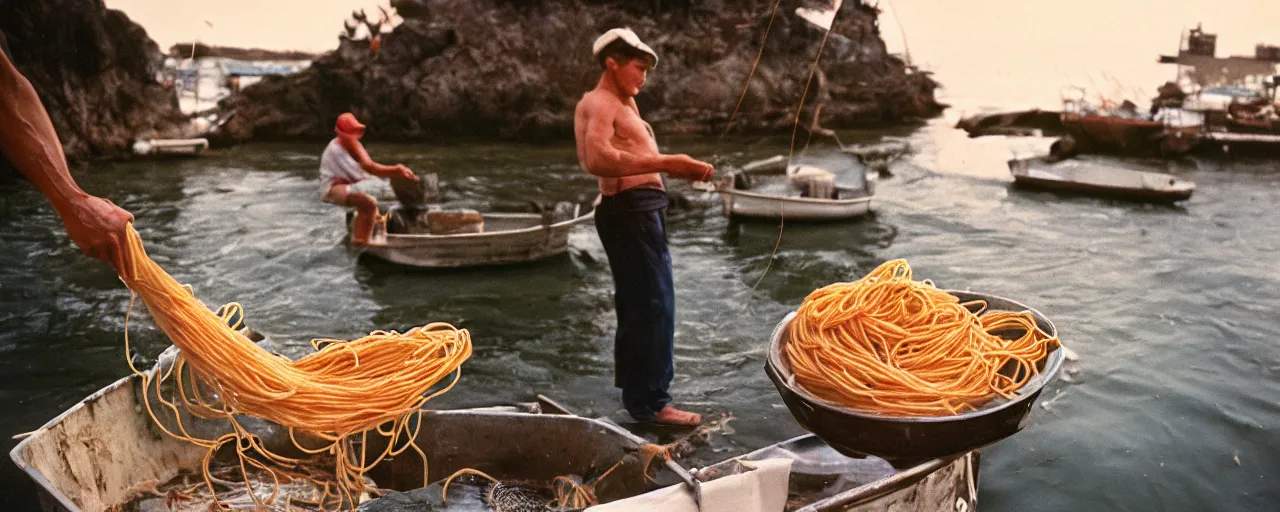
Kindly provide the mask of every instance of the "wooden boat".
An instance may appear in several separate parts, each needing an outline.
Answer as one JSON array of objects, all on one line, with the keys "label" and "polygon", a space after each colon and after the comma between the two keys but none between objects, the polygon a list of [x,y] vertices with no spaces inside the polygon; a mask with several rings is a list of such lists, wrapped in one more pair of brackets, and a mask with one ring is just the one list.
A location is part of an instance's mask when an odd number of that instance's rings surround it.
[{"label": "wooden boat", "polygon": [[[430,457],[428,481],[437,482],[460,468],[476,468],[504,481],[549,481],[555,476],[608,468],[620,460],[626,461],[596,492],[602,502],[627,498],[662,487],[700,485],[697,480],[711,481],[729,475],[738,461],[785,457],[793,462],[789,484],[794,496],[786,510],[810,512],[845,510],[897,510],[916,512],[951,510],[962,500],[973,511],[979,459],[976,451],[944,460],[931,460],[900,470],[877,458],[854,459],[842,456],[813,436],[800,437],[707,467],[692,474],[673,461],[663,465],[649,485],[640,474],[640,462],[626,458],[646,441],[608,421],[573,416],[546,403],[423,413],[415,443]],[[206,450],[161,434],[141,407],[140,378],[130,375],[94,393],[22,440],[10,453],[12,461],[37,484],[41,509],[46,512],[107,512],[150,494],[146,489],[160,487],[200,468]],[[412,455],[386,460],[366,475],[381,489],[409,491],[423,487],[422,462]],[[371,435],[370,452],[379,448]]]},{"label": "wooden boat", "polygon": [[[10,453],[13,462],[37,484],[41,508],[46,512],[104,512],[118,509],[185,474],[199,473],[206,450],[160,433],[142,407],[140,378],[132,374],[91,395],[22,440]],[[558,475],[579,474],[590,468],[608,468],[645,443],[643,439],[613,424],[570,415],[528,414],[517,410],[538,411],[535,406],[424,412],[415,443],[429,455],[430,481],[437,481],[464,467],[477,468],[500,479],[549,481]],[[690,478],[688,472],[672,461],[660,469],[656,485],[646,484],[637,462],[628,462],[618,469],[622,477],[598,489],[600,499],[620,499]],[[367,474],[381,489],[408,491],[423,486],[422,461],[415,456],[389,459]],[[372,451],[378,435],[368,437]]]},{"label": "wooden boat", "polygon": [[804,197],[796,195],[785,182],[786,174],[800,169],[801,165],[788,165],[785,157],[777,156],[772,158],[746,164],[741,170],[730,173],[724,181],[715,185],[715,190],[722,198],[725,214],[731,217],[792,220],[801,221],[820,221],[850,219],[870,213],[873,193],[870,186],[858,187],[836,184],[833,198]]},{"label": "wooden boat", "polygon": [[1062,117],[1063,129],[1074,140],[1081,153],[1116,153],[1131,154],[1158,153],[1160,140],[1165,132],[1166,124],[1156,121],[1090,114],[1064,113]]},{"label": "wooden boat", "polygon": [[1093,196],[1109,197],[1136,201],[1172,203],[1190,198],[1195,189],[1195,183],[1167,174],[1137,171],[1105,166],[1083,160],[1071,159],[1058,162],[1050,162],[1042,158],[1009,160],[1008,164],[1017,186]]},{"label": "wooden boat", "polygon": [[204,152],[209,146],[208,140],[204,138],[194,138],[192,139],[154,139],[136,142],[133,147],[136,154],[150,156],[196,156]]},{"label": "wooden boat", "polygon": [[[397,264],[428,268],[451,268],[509,264],[534,261],[566,253],[569,247],[568,236],[573,227],[591,220],[593,212],[574,205],[572,214],[561,220],[553,219],[546,215],[535,213],[483,213],[484,232],[459,234],[403,233],[376,233],[365,250],[368,255]],[[393,215],[396,206],[387,215]]]},{"label": "wooden boat", "polygon": [[968,116],[960,120],[955,127],[963,130],[972,138],[994,135],[1015,136],[1056,136],[1064,133],[1063,118],[1060,112],[1031,109],[1018,111],[982,113]]}]

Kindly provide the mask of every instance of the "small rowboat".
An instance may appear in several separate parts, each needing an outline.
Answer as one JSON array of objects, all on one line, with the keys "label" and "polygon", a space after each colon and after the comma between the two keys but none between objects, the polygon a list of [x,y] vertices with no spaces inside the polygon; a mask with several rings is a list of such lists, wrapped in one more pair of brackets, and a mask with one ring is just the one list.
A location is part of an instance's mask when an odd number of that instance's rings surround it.
[{"label": "small rowboat", "polygon": [[[423,488],[422,462],[412,454],[385,460],[366,475],[378,488],[430,499],[439,498],[439,481],[462,467],[477,468],[505,482],[549,482],[554,476],[606,469],[619,460],[627,461],[596,490],[601,502],[630,499],[651,491],[689,493],[688,481],[704,488],[741,470],[741,461],[790,459],[789,500],[784,510],[796,512],[898,510],[906,512],[930,512],[940,510],[974,510],[979,460],[977,452],[927,461],[899,469],[876,457],[854,458],[843,456],[812,435],[791,439],[690,473],[673,461],[660,464],[648,485],[640,473],[642,465],[631,456],[645,440],[607,421],[575,416],[544,403],[424,413],[414,442],[428,455],[431,487]],[[130,375],[96,392],[26,437],[9,453],[14,463],[36,483],[43,512],[104,512],[148,501],[149,510],[167,510],[164,490],[183,488],[185,474],[198,486],[205,449],[161,434],[142,410],[140,378]],[[270,492],[270,480],[254,479],[260,497]],[[266,443],[285,432],[262,431]],[[369,436],[370,452],[379,451],[377,436]],[[241,479],[237,468],[227,480]],[[187,507],[201,504],[185,497]],[[210,430],[200,435],[215,435],[222,430]]]},{"label": "small rowboat", "polygon": [[[132,374],[96,392],[26,437],[9,453],[14,463],[36,483],[43,512],[104,512],[120,510],[170,510],[166,505],[168,489],[192,488],[185,480],[191,480],[199,490],[205,449],[160,433],[142,407],[141,378]],[[464,467],[477,468],[503,480],[550,482],[555,476],[607,468],[637,450],[645,440],[617,426],[597,420],[569,415],[538,414],[537,403],[492,408],[423,412],[415,443],[429,455],[429,481],[435,482]],[[424,485],[422,460],[411,455],[386,460],[366,475],[382,490],[410,491]],[[640,463],[631,460],[617,471],[623,476],[598,489],[601,500],[623,499],[656,488],[640,475]],[[667,461],[653,478],[661,485],[675,484],[691,476],[678,464]],[[270,425],[259,431],[265,442],[289,443],[287,431]],[[258,497],[265,498],[273,486],[269,477],[251,475]],[[215,436],[228,430],[225,422],[205,419],[201,426],[211,429],[195,436]],[[196,506],[210,503],[206,495],[202,504],[188,495],[178,499],[184,510],[206,509]],[[237,497],[237,509],[248,510],[253,504],[247,495]],[[292,484],[287,489],[302,495],[311,491]],[[285,500],[281,497],[270,510],[285,510]],[[367,439],[371,447],[384,438],[371,434]],[[242,479],[237,467],[226,480]]]},{"label": "small rowboat", "polygon": [[732,217],[793,220],[802,221],[822,221],[851,219],[870,213],[873,192],[869,186],[855,187],[836,183],[832,197],[804,197],[794,192],[789,184],[785,183],[785,176],[813,166],[789,165],[785,157],[777,156],[770,159],[749,163],[740,170],[730,173],[724,181],[715,185],[714,190],[720,194],[723,201],[725,215]]},{"label": "small rowboat", "polygon": [[208,140],[204,138],[194,138],[192,139],[161,139],[141,140],[136,142],[133,147],[134,152],[139,155],[150,156],[197,156],[206,150],[209,146]]},{"label": "small rowboat", "polygon": [[1171,203],[1189,199],[1195,190],[1195,184],[1168,174],[1136,171],[1100,165],[1089,161],[1072,159],[1058,162],[1049,162],[1041,158],[1009,160],[1008,164],[1016,185],[1021,187],[1146,202]]},{"label": "small rowboat", "polygon": [[[568,238],[573,228],[592,219],[593,211],[583,212],[581,206],[573,206],[572,213],[561,220],[547,214],[529,213],[483,213],[483,232],[454,234],[404,233],[376,233],[365,250],[365,254],[396,264],[428,268],[452,268],[510,264],[535,261],[566,253],[569,249]],[[396,207],[392,207],[387,215],[395,215]]]}]

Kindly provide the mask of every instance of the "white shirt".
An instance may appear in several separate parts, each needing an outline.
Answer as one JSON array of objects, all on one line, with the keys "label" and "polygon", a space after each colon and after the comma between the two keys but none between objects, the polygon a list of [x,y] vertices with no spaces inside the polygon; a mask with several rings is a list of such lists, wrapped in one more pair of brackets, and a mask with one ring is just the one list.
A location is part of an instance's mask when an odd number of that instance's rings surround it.
[{"label": "white shirt", "polygon": [[322,155],[320,165],[321,196],[325,195],[336,180],[339,183],[355,183],[373,176],[362,168],[357,160],[351,156],[335,137],[327,146]]}]

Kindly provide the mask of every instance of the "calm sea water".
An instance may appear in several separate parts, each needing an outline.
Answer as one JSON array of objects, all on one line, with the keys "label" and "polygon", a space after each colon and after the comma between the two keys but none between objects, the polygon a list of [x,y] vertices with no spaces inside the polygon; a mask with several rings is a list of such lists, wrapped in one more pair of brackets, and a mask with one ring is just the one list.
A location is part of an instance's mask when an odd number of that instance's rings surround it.
[{"label": "calm sea water", "polygon": [[[1176,208],[1012,191],[1003,160],[1042,149],[1046,141],[968,140],[941,119],[919,129],[843,134],[847,140],[874,141],[885,135],[907,136],[917,153],[877,186],[874,217],[846,224],[786,225],[776,259],[760,281],[779,232],[776,223],[730,224],[710,198],[693,198],[709,207],[672,212],[669,230],[678,292],[676,400],[706,414],[733,413],[735,434],[716,437],[699,459],[715,460],[801,434],[762,370],[768,333],[813,288],[859,276],[889,258],[907,258],[920,276],[942,286],[983,291],[1022,300],[1049,315],[1080,359],[1046,390],[1027,430],[984,451],[980,500],[983,510],[1276,510],[1280,505],[1280,347],[1280,232],[1273,221],[1280,198],[1280,171],[1274,163],[1258,161],[1123,162],[1192,179],[1200,186],[1192,200]],[[356,337],[374,329],[401,329],[438,320],[471,329],[476,348],[459,387],[433,405],[444,408],[525,400],[544,392],[587,414],[615,414],[619,398],[611,385],[613,316],[609,273],[599,241],[589,224],[572,234],[572,255],[532,265],[456,272],[420,272],[364,261],[345,245],[342,210],[316,201],[318,144],[247,145],[196,160],[99,164],[76,172],[84,187],[131,210],[153,257],[208,304],[240,301],[250,324],[298,356],[312,337]],[[88,394],[127,373],[121,339],[128,293],[107,267],[79,256],[42,198],[27,186],[0,191],[0,356],[0,430],[10,450],[9,435],[34,429]],[[572,146],[469,145],[373,145],[374,157],[440,173],[448,201],[477,207],[591,196],[593,182],[575,169]],[[786,151],[785,138],[720,140],[663,140],[665,148],[736,164]],[[12,464],[4,463],[0,490],[7,510],[34,508],[34,488]],[[131,327],[144,353],[156,355],[167,343],[143,315]]]}]

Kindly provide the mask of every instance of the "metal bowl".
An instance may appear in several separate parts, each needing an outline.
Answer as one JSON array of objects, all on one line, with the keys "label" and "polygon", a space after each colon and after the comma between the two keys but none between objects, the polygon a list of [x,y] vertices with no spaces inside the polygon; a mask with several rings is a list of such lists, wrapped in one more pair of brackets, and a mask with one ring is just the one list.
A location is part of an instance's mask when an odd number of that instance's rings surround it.
[{"label": "metal bowl", "polygon": [[[1062,346],[1052,349],[1037,365],[1039,373],[1018,390],[1014,399],[997,398],[977,410],[951,416],[893,417],[848,408],[820,399],[801,387],[796,381],[784,345],[790,323],[797,313],[791,312],[779,323],[772,335],[766,371],[797,421],[842,454],[853,457],[872,455],[885,459],[897,466],[908,465],[925,459],[950,457],[988,445],[1016,433],[1026,426],[1035,401],[1047,383],[1055,378],[1065,360]],[[986,301],[989,311],[1031,312],[1040,329],[1052,336],[1057,336],[1056,327],[1039,312],[1015,301],[986,294],[946,290],[964,302],[979,300]]]}]

